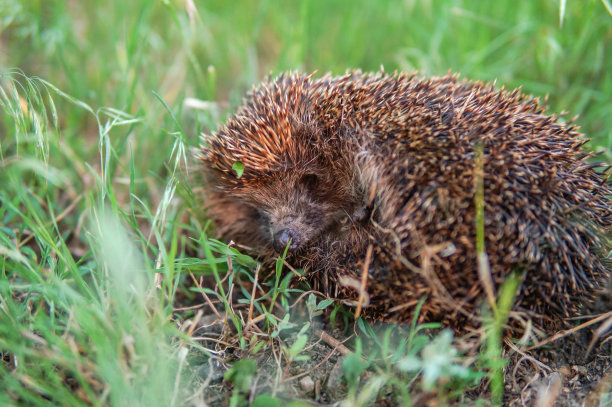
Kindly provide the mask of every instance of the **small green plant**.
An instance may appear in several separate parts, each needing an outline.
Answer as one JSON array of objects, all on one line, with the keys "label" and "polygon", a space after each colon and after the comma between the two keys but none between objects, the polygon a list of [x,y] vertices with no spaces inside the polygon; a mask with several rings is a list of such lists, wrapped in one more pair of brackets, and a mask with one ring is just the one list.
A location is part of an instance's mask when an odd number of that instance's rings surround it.
[{"label": "small green plant", "polygon": [[450,330],[444,330],[429,342],[423,345],[421,351],[417,354],[411,354],[404,357],[398,361],[397,366],[400,371],[412,373],[417,372],[422,373],[422,385],[424,390],[430,391],[436,386],[444,385],[454,380],[470,381],[472,382],[481,376],[476,374],[469,368],[461,364],[457,349],[452,345],[453,335]]},{"label": "small green plant", "polygon": [[520,278],[519,273],[512,273],[500,288],[496,308],[492,311],[492,316],[486,324],[486,334],[485,343],[486,349],[484,356],[489,371],[490,385],[493,403],[496,405],[502,405],[503,398],[504,380],[503,369],[507,362],[502,358],[503,350],[503,331],[508,319],[509,313],[518,289]]},{"label": "small green plant", "polygon": [[232,167],[232,171],[233,169],[236,173],[237,178],[241,178],[245,168],[243,163],[239,161],[236,161]]},{"label": "small green plant", "polygon": [[243,405],[248,397],[249,392],[254,374],[255,374],[257,366],[255,361],[251,359],[242,359],[235,362],[230,369],[225,372],[224,377],[227,381],[234,384],[234,388],[229,403],[230,407],[237,407]]}]

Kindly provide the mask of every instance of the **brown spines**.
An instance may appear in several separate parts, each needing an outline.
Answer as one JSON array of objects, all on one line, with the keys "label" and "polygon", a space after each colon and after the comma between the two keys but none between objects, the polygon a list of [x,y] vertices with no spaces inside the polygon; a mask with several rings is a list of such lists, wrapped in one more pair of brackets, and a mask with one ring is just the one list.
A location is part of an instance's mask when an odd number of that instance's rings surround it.
[{"label": "brown spines", "polygon": [[[242,184],[252,182],[272,168],[276,169],[286,164],[281,159],[288,155],[301,153],[301,148],[296,146],[295,138],[301,122],[305,120],[304,113],[304,101],[307,78],[292,73],[287,76],[282,76],[272,83],[266,83],[252,90],[245,103],[218,131],[213,137],[204,137],[202,148],[204,152],[202,159],[219,172],[221,177],[232,184]],[[240,180],[234,176],[231,169],[236,162],[240,162],[245,166],[244,175]]]},{"label": "brown spines", "polygon": [[[270,237],[278,217],[306,219],[304,225],[291,219],[291,232],[303,232],[309,239],[287,257],[294,266],[308,268],[311,281],[319,290],[352,302],[357,298],[356,289],[345,281],[359,280],[367,247],[374,244],[374,256],[368,274],[369,314],[400,321],[410,319],[415,304],[423,296],[428,296],[421,315],[459,326],[476,314],[484,293],[477,271],[476,244],[475,185],[479,176],[474,159],[482,153],[484,196],[485,247],[494,284],[497,288],[512,271],[523,270],[523,279],[515,310],[535,318],[540,326],[562,324],[561,318],[574,314],[583,298],[589,298],[609,278],[612,223],[610,183],[581,147],[586,141],[572,121],[564,124],[557,115],[547,115],[539,100],[515,91],[496,90],[493,85],[459,80],[456,74],[423,80],[414,75],[351,72],[337,78],[327,75],[317,79],[295,73],[284,75],[253,90],[237,113],[214,135],[205,140],[204,162],[212,184],[212,199],[235,208],[233,218],[212,215],[225,237],[250,246],[249,235],[265,260],[273,260]],[[237,160],[245,165],[244,177],[238,179],[230,169]]]}]

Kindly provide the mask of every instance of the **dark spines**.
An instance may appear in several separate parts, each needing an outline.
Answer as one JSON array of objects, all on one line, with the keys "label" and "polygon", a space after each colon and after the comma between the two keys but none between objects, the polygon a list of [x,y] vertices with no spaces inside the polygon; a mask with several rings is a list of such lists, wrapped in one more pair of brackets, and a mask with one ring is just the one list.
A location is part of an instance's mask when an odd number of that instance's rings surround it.
[{"label": "dark spines", "polygon": [[[563,123],[557,115],[546,115],[544,105],[519,91],[496,90],[493,85],[459,80],[456,74],[423,80],[414,75],[352,72],[336,77],[326,75],[318,79],[295,73],[286,74],[253,90],[234,116],[205,142],[203,159],[212,184],[210,201],[234,208],[232,216],[213,215],[224,236],[254,248],[264,259],[273,260],[271,230],[308,236],[288,258],[294,265],[310,269],[312,282],[322,291],[355,301],[357,292],[342,281],[359,277],[368,244],[375,246],[368,284],[370,314],[397,320],[409,319],[415,303],[423,296],[429,297],[423,308],[423,317],[441,319],[456,326],[477,312],[482,290],[477,271],[475,240],[475,152],[478,145],[483,151],[485,212],[485,244],[495,285],[499,285],[509,273],[520,268],[525,274],[515,309],[538,318],[541,324],[561,324],[561,319],[575,313],[581,298],[590,298],[609,276],[612,225],[611,188],[602,166],[586,161],[592,156],[580,149],[586,141],[573,122]],[[230,169],[237,160],[245,165],[244,177],[237,178]]]}]

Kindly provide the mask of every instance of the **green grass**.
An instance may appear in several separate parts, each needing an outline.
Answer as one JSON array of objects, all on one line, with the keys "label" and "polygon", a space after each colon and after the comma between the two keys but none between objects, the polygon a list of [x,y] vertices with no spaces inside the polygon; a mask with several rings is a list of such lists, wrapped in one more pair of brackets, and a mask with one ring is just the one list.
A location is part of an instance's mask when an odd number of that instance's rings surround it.
[{"label": "green grass", "polygon": [[[290,69],[340,73],[349,68],[421,71],[425,75],[439,75],[451,70],[470,78],[490,81],[540,96],[548,95],[551,111],[579,115],[578,123],[592,140],[588,148],[604,150],[604,160],[612,161],[612,18],[602,1],[565,2],[537,1],[352,1],[253,2],[114,0],[102,2],[0,0],[0,350],[6,363],[0,363],[0,405],[125,405],[189,405],[206,393],[207,377],[197,369],[214,359],[229,363],[232,359],[197,340],[192,324],[205,317],[196,310],[176,310],[177,306],[212,300],[223,322],[222,335],[244,357],[256,359],[264,352],[277,348],[286,356],[276,369],[282,377],[286,364],[297,366],[307,357],[312,335],[311,323],[284,313],[294,300],[280,262],[268,288],[254,278],[254,260],[207,238],[209,226],[198,200],[199,186],[189,148],[197,146],[199,132],[212,132],[252,85],[268,74]],[[362,321],[348,330],[360,333],[344,375],[346,405],[366,405],[383,393],[394,392],[400,402],[410,404],[410,389],[427,388],[433,379],[443,404],[484,374],[499,380],[499,344],[489,344],[489,363],[462,371],[465,355],[455,352],[445,336],[429,339],[417,325],[378,332]],[[247,361],[242,370],[225,378],[236,386],[224,398],[238,406],[250,397],[245,390],[257,384]],[[448,351],[448,364],[432,372],[426,346],[435,341]],[[307,312],[310,318],[334,307],[308,296]],[[219,284],[192,289],[190,273],[210,276]],[[256,335],[245,319],[252,301],[255,315],[264,315]],[[250,282],[271,293],[251,299]],[[335,307],[334,316],[340,321],[351,320]],[[370,344],[368,352],[359,352],[360,340]],[[263,391],[279,397],[273,385]],[[495,403],[501,390],[493,390]],[[195,107],[194,99],[206,102]],[[367,370],[369,375],[350,374]]]}]

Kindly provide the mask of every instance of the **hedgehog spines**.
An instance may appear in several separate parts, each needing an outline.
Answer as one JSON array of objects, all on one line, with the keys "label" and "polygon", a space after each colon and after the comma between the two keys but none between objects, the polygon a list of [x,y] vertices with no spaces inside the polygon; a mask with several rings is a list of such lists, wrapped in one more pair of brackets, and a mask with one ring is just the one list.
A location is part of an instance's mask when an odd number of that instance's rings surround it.
[{"label": "hedgehog spines", "polygon": [[[496,286],[514,269],[525,269],[516,309],[537,317],[543,323],[562,324],[562,319],[576,312],[578,298],[587,298],[609,278],[612,223],[609,174],[602,173],[602,168],[585,160],[591,155],[580,148],[586,141],[573,120],[563,124],[559,115],[546,115],[545,104],[518,91],[496,90],[492,84],[462,80],[456,74],[422,80],[415,74],[370,74],[354,71],[335,77],[327,74],[319,78],[291,72],[254,89],[236,113],[209,139],[202,158],[211,183],[211,199],[236,208],[233,217],[212,215],[227,238],[257,241],[256,253],[269,260],[280,243],[293,241],[289,260],[309,270],[312,282],[345,299],[354,299],[355,291],[341,282],[358,275],[368,245],[375,245],[368,283],[371,315],[399,321],[410,318],[411,304],[427,295],[423,314],[448,321],[451,310],[476,314],[482,292],[476,268],[474,183],[476,144],[482,149],[484,175],[486,248]],[[240,179],[230,169],[238,160],[246,167]]]}]

